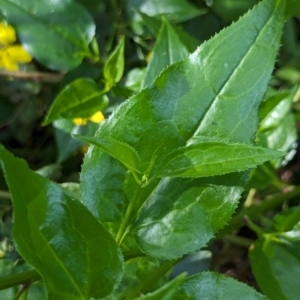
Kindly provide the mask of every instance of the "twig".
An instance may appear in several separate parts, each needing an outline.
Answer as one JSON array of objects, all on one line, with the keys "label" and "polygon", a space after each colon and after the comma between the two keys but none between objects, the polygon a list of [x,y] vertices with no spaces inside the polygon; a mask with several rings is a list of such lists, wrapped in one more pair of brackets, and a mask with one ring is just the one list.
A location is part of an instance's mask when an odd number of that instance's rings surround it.
[{"label": "twig", "polygon": [[66,73],[59,73],[39,72],[32,72],[20,71],[16,71],[0,70],[0,76],[7,77],[11,77],[20,79],[37,81],[50,82],[54,83],[56,82],[60,82],[65,74]]}]

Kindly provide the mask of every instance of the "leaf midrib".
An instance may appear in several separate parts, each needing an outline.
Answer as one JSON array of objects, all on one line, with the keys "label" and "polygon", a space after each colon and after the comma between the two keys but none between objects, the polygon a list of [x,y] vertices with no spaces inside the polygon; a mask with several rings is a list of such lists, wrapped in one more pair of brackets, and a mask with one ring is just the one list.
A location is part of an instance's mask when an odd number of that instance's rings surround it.
[{"label": "leaf midrib", "polygon": [[[40,235],[45,242],[45,243],[53,254],[53,255],[56,259],[56,260],[62,267],[62,268],[68,276],[70,279],[70,281],[75,288],[79,293],[79,294],[82,299],[82,300],[86,300],[86,297],[84,296],[79,288],[76,283],[74,278],[73,278],[68,270],[61,261],[57,254],[54,250],[50,244],[44,236],[42,231],[40,230],[39,229]],[[37,223],[36,225],[35,220],[34,218],[32,219],[36,227],[37,228],[38,228]]]},{"label": "leaf midrib", "polygon": [[[259,36],[260,36],[265,29],[266,25],[267,24],[268,24],[278,4],[276,4],[273,9],[263,26],[256,36],[253,42],[249,48],[246,52],[243,57],[235,68],[233,72],[229,75],[227,80],[223,83],[221,87],[217,93],[216,94],[212,88],[211,88],[213,93],[215,94],[215,95],[207,109],[204,114],[201,118],[199,123],[195,130],[192,132],[191,136],[187,140],[186,144],[187,146],[191,139],[195,137],[195,135],[199,129],[205,117],[210,110],[215,101],[220,95],[223,90],[227,85],[236,72],[242,64],[245,59],[252,49],[253,45],[255,45]],[[153,190],[143,202],[141,206],[139,208],[136,213],[137,216],[140,211],[149,198],[153,193],[156,190],[160,187],[167,178],[162,178]],[[202,48],[204,45],[203,43]]]}]

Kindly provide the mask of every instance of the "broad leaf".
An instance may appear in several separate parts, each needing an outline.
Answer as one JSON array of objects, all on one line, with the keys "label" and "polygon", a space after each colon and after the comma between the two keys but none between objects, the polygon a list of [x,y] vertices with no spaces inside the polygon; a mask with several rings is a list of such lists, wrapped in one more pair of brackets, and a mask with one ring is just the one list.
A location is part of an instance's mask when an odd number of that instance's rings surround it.
[{"label": "broad leaf", "polygon": [[182,274],[177,277],[159,289],[151,293],[149,293],[141,297],[136,298],[136,299],[145,300],[173,300],[176,296],[177,290],[178,292],[178,287],[181,285],[184,280],[186,276],[185,274]]},{"label": "broad leaf", "polygon": [[[274,65],[284,19],[283,14],[284,6],[283,1],[265,0],[238,21],[201,46],[197,51],[188,58],[172,65],[161,73],[153,84],[137,93],[121,105],[107,121],[101,124],[95,137],[110,138],[127,143],[138,152],[141,160],[141,172],[149,174],[148,178],[155,174],[159,166],[166,157],[177,148],[186,146],[191,138],[198,137],[198,142],[225,140],[229,143],[253,144],[258,122],[258,107],[265,93]],[[195,251],[202,247],[225,225],[236,208],[239,198],[247,179],[247,173],[235,173],[223,176],[194,179],[185,178],[175,179],[168,178],[152,181],[138,193],[138,186],[127,170],[107,154],[93,146],[85,159],[81,176],[81,186],[83,201],[96,217],[103,221],[120,222],[128,204],[136,191],[135,205],[132,214],[136,216],[135,223],[131,228],[141,249],[150,255],[163,258],[175,258]]]},{"label": "broad leaf", "polygon": [[[249,254],[252,270],[260,288],[270,299],[279,300],[295,300],[299,298],[300,288],[299,284],[300,272],[300,223],[297,223],[290,231],[282,233],[277,233],[263,234],[253,245]],[[299,217],[299,213],[296,211],[296,217]]]},{"label": "broad leaf", "polygon": [[284,155],[284,153],[264,148],[241,144],[234,144],[215,142],[205,142],[203,143],[195,144],[178,149],[169,155],[161,165],[157,175],[159,177],[203,177],[221,175],[232,172],[238,172],[253,168],[265,161],[278,158]]},{"label": "broad leaf", "polygon": [[49,299],[77,299],[84,300],[92,297],[101,298],[111,293],[118,284],[122,275],[122,255],[114,239],[83,205],[66,194],[63,188],[34,172],[30,170],[24,161],[16,158],[0,145],[0,163],[5,173],[12,197],[14,206],[14,228],[13,235],[16,248],[25,260],[37,269],[45,281]]},{"label": "broad leaf", "polygon": [[121,162],[127,168],[132,171],[139,171],[140,167],[140,159],[137,152],[133,148],[127,144],[123,143],[119,141],[108,138],[88,137],[83,136],[74,134],[74,137],[78,139],[99,147]]},{"label": "broad leaf", "polygon": [[43,126],[49,124],[57,119],[64,118],[72,119],[75,118],[85,118],[89,117],[98,111],[103,110],[107,106],[108,102],[107,96],[103,95],[103,91],[100,91],[97,84],[93,80],[86,78],[79,78],[70,84],[64,87],[64,89],[59,93],[49,109],[45,118],[43,122]]},{"label": "broad leaf", "polygon": [[50,69],[61,70],[66,71],[77,67],[85,56],[90,56],[91,54],[88,46],[94,36],[95,30],[95,26],[91,17],[85,8],[73,1],[39,0],[0,0],[0,9],[7,20],[16,28],[18,36],[22,44],[31,55]]},{"label": "broad leaf", "polygon": [[219,274],[212,272],[204,272],[187,278],[180,288],[177,297],[174,298],[177,300],[183,300],[187,299],[200,300],[206,299],[233,300],[267,300],[267,297],[261,294],[256,291],[251,287],[232,278]]},{"label": "broad leaf", "polygon": [[165,19],[162,24],[162,27],[160,31],[150,60],[142,86],[143,87],[149,84],[152,84],[154,80],[159,74],[163,69],[172,64],[187,57],[188,55],[188,50],[183,44],[170,23]]},{"label": "broad leaf", "polygon": [[115,83],[119,82],[123,74],[124,70],[124,55],[125,37],[122,37],[122,38],[119,43],[114,50],[110,55],[106,61],[104,67],[104,78],[106,81],[107,85],[109,88],[115,84]]}]

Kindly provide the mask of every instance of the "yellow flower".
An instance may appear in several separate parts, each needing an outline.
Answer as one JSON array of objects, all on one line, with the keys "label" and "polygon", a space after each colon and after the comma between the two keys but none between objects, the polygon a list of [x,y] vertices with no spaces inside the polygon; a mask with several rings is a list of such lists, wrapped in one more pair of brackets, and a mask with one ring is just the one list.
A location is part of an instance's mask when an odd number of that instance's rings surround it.
[{"label": "yellow flower", "polygon": [[0,22],[0,68],[5,68],[3,69],[14,71],[18,70],[18,63],[28,63],[33,59],[30,55],[22,46],[17,44],[13,44],[16,40],[16,34],[14,28],[9,25]]},{"label": "yellow flower", "polygon": [[99,112],[97,112],[90,117],[88,118],[77,118],[73,119],[73,122],[74,124],[79,126],[86,125],[87,121],[90,121],[94,123],[99,123],[105,120],[104,116],[100,110]]},{"label": "yellow flower", "polygon": [[[101,123],[105,118],[101,111],[97,112],[88,118],[77,118],[73,119],[73,123],[78,126],[86,125],[87,122],[90,121],[94,123]],[[87,152],[89,147],[89,145],[83,145],[80,150],[83,154]]]}]

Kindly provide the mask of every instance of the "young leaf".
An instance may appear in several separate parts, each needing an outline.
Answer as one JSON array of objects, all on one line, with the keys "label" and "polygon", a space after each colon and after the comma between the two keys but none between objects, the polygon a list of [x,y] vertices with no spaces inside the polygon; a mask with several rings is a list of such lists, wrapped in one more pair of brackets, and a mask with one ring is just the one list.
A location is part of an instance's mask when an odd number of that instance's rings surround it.
[{"label": "young leaf", "polygon": [[58,95],[48,110],[47,114],[43,122],[44,126],[49,124],[55,120],[61,118],[68,118],[68,119],[89,117],[99,110],[103,110],[107,106],[108,102],[107,97],[103,95],[103,91],[100,91],[97,85],[93,80],[86,78],[80,78],[65,87]]},{"label": "young leaf", "polygon": [[169,155],[162,164],[156,176],[161,177],[203,177],[221,175],[232,172],[238,172],[253,168],[266,161],[278,158],[284,155],[284,153],[264,148],[243,144],[233,144],[217,142],[202,142],[204,143],[195,144],[178,149]]},{"label": "young leaf", "polygon": [[86,55],[90,55],[89,44],[91,42],[95,32],[95,26],[91,16],[85,8],[73,1],[24,0],[0,0],[1,11],[6,19],[15,27],[19,38],[22,44],[31,55],[50,69],[66,71],[74,68],[78,66]]},{"label": "young leaf", "polygon": [[121,162],[125,166],[130,170],[134,171],[138,171],[140,168],[140,159],[138,154],[132,147],[127,144],[108,138],[90,137],[74,134],[73,136],[78,139],[99,147]]},{"label": "young leaf", "polygon": [[260,288],[270,299],[279,300],[296,300],[299,298],[300,288],[299,284],[300,272],[300,223],[298,223],[289,232],[281,233],[265,234],[258,239],[250,249],[249,256],[252,270]]},{"label": "young leaf", "polygon": [[16,158],[0,145],[0,162],[6,177],[12,197],[14,206],[14,226],[13,235],[16,248],[25,260],[37,269],[45,281],[49,299],[65,299],[80,300],[93,298],[101,298],[111,293],[118,284],[122,276],[123,262],[121,252],[112,236],[106,230],[81,203],[71,198],[65,193],[63,188],[34,172],[30,170],[24,161]]},{"label": "young leaf", "polygon": [[[284,1],[265,0],[238,21],[201,46],[195,53],[185,60],[174,64],[162,72],[152,85],[136,94],[120,106],[108,120],[100,125],[95,137],[107,137],[127,143],[138,152],[141,160],[141,170],[146,170],[156,157],[148,177],[155,174],[162,161],[174,150],[187,145],[190,139],[197,136],[199,142],[215,140],[225,140],[231,143],[253,144],[258,122],[258,107],[265,93],[274,65],[284,19]],[[132,213],[137,218],[131,228],[141,249],[152,256],[171,259],[193,252],[204,246],[228,221],[236,207],[248,175],[243,173],[234,173],[223,176],[196,179],[184,178],[169,178],[153,181],[139,192],[137,185],[130,174],[106,153],[93,147],[85,159],[81,176],[81,186],[83,201],[96,217],[104,221],[120,222],[129,200],[133,198],[136,204]],[[113,179],[115,186],[110,183]]]},{"label": "young leaf", "polygon": [[281,232],[286,232],[292,230],[295,225],[300,222],[300,206],[296,206],[298,207],[293,207],[276,214],[273,220],[272,225],[276,231]]},{"label": "young leaf", "polygon": [[267,300],[267,297],[257,292],[253,288],[230,277],[216,273],[212,272],[204,272],[187,278],[181,286],[177,295],[177,300],[193,299],[194,300],[211,299],[234,300]]},{"label": "young leaf", "polygon": [[146,73],[142,86],[143,87],[149,84],[153,83],[154,80],[164,68],[174,63],[187,57],[188,55],[188,51],[178,36],[170,23],[164,18],[161,29],[156,42]]},{"label": "young leaf", "polygon": [[110,55],[107,60],[104,66],[104,78],[106,81],[106,83],[109,88],[115,84],[115,83],[119,82],[123,74],[124,70],[124,55],[125,37],[122,37],[122,38],[119,43],[114,50]]}]

